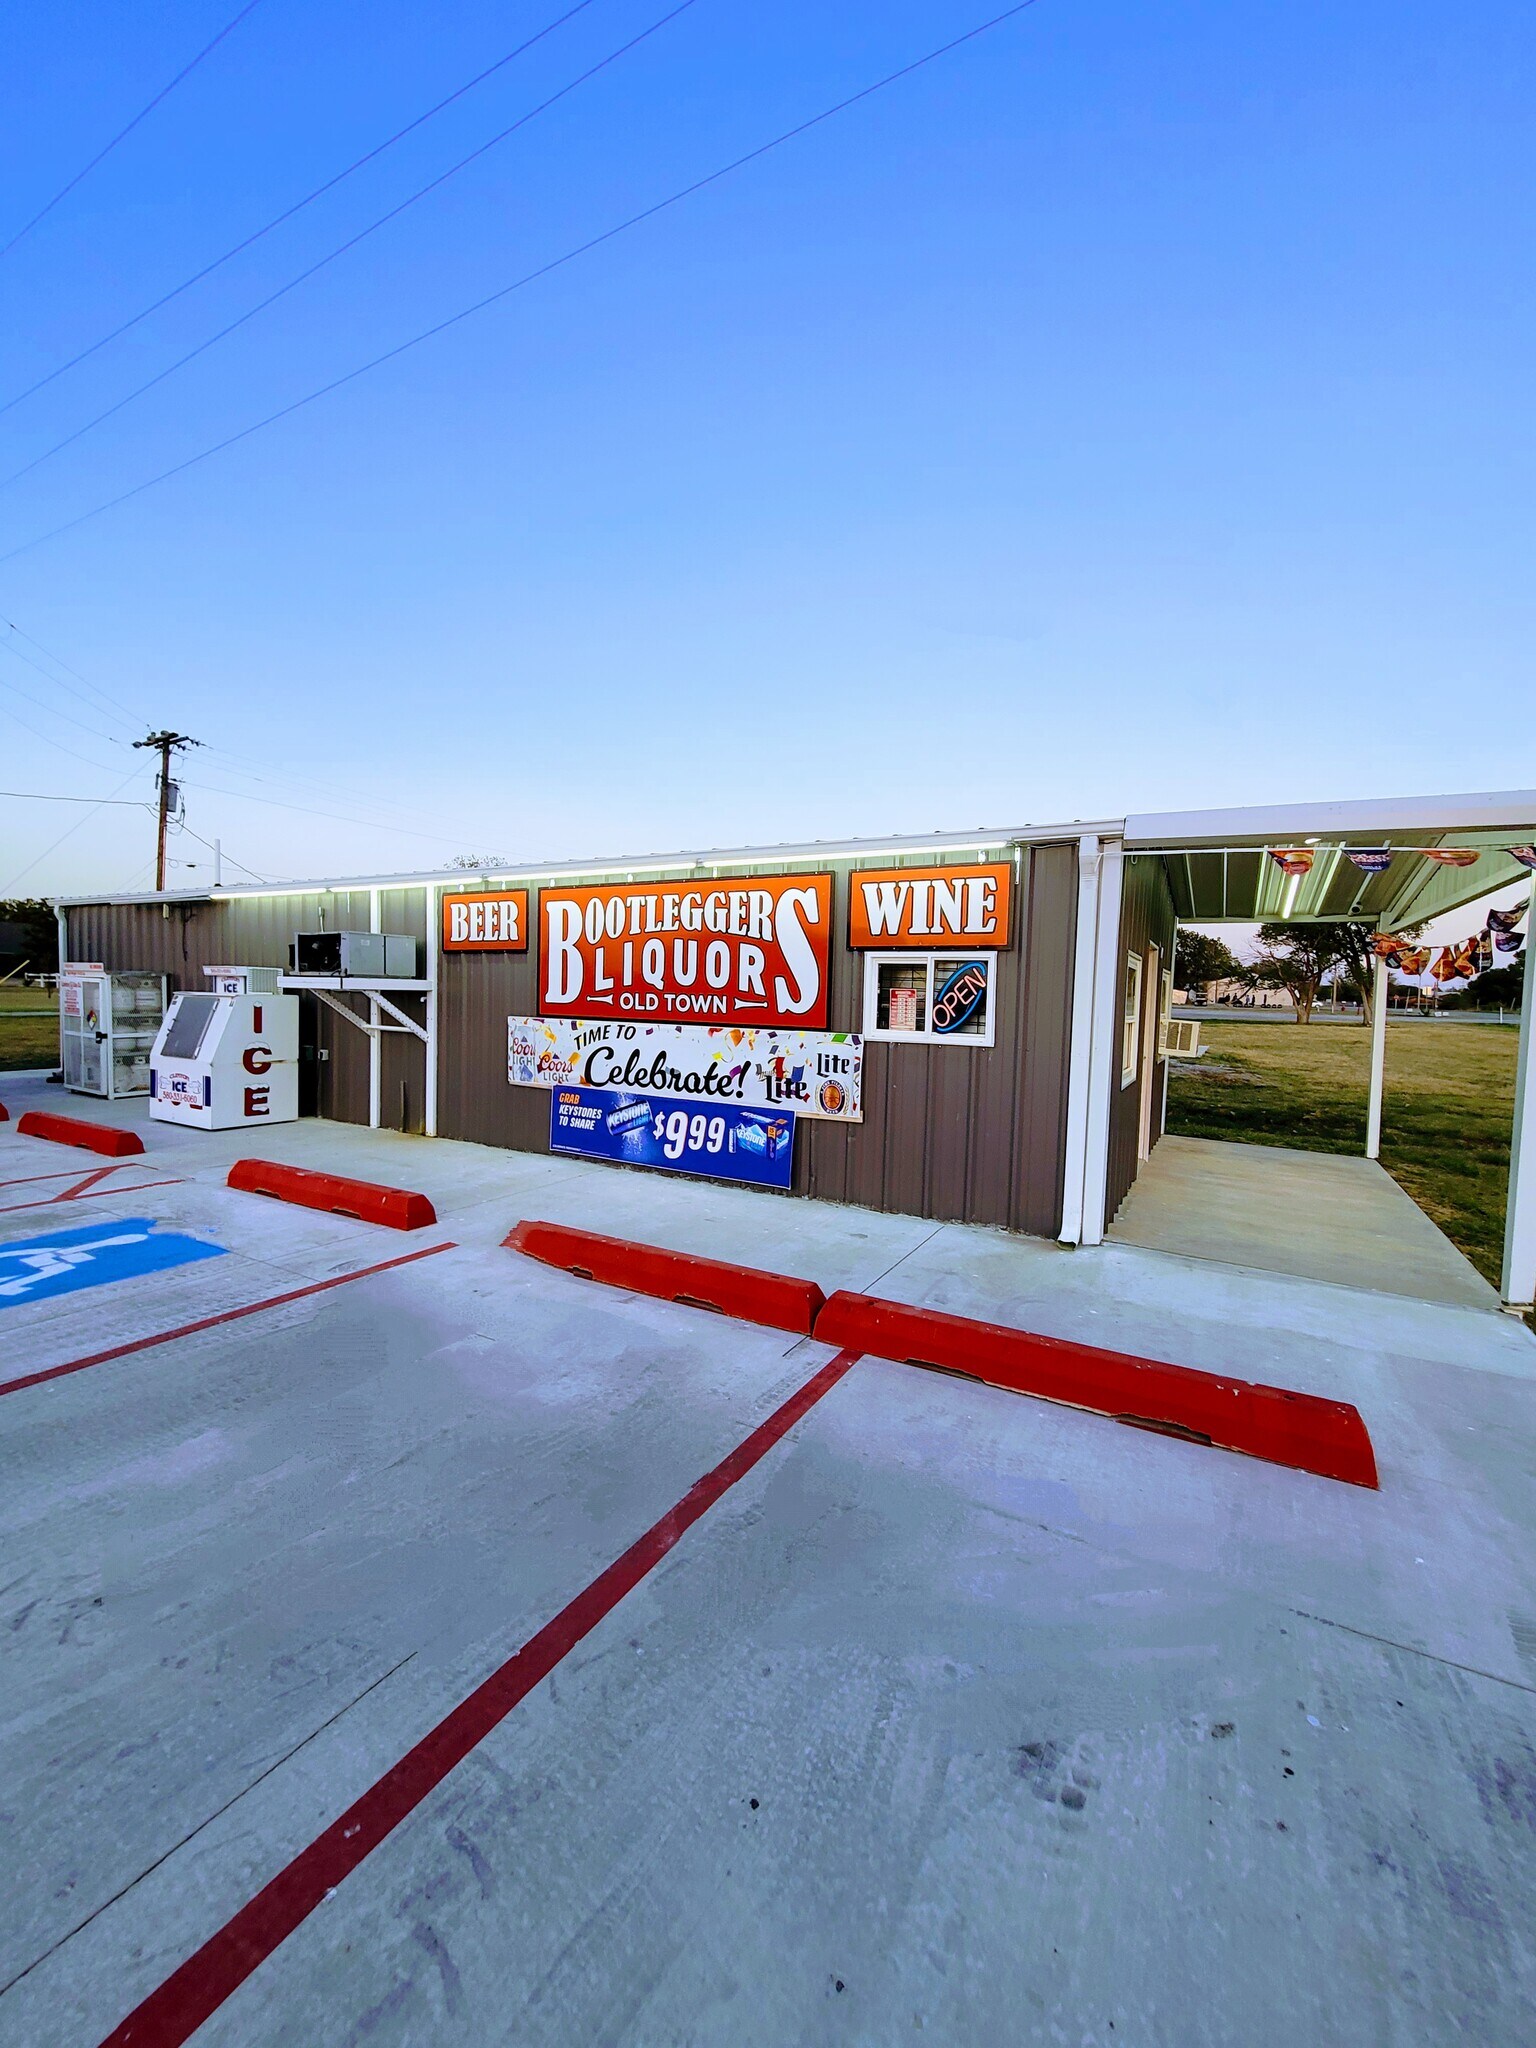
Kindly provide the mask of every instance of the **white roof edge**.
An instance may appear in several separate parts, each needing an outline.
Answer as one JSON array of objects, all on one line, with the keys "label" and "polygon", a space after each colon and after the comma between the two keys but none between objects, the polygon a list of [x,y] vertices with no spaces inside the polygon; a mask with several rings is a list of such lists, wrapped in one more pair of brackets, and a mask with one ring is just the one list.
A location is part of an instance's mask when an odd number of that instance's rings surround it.
[{"label": "white roof edge", "polygon": [[913,835],[621,856],[552,863],[521,863],[483,870],[458,868],[385,874],[324,877],[285,883],[223,885],[213,888],[131,894],[110,892],[47,898],[55,908],[241,900],[250,897],[457,884],[468,889],[487,876],[492,880],[516,883],[645,872],[661,874],[679,870],[822,861],[850,857],[903,856],[928,851],[936,854],[994,848],[1017,843],[1051,843],[1076,840],[1088,833],[1115,840],[1122,836],[1127,821],[1117,818]]},{"label": "white roof edge", "polygon": [[1318,836],[1389,834],[1400,832],[1443,833],[1503,831],[1526,833],[1536,832],[1536,790],[1356,800],[1133,815],[1125,819],[1125,842],[1130,851],[1138,846],[1229,845],[1246,840],[1258,845]]}]

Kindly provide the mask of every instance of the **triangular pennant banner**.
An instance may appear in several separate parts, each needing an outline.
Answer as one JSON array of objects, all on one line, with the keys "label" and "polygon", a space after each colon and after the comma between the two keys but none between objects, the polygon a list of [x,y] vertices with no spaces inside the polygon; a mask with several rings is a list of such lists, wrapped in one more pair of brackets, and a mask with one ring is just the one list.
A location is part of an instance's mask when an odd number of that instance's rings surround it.
[{"label": "triangular pennant banner", "polygon": [[1310,848],[1286,850],[1271,850],[1270,857],[1287,876],[1302,876],[1311,871],[1316,853]]},{"label": "triangular pennant banner", "polygon": [[1347,858],[1358,868],[1369,873],[1383,872],[1390,866],[1393,856],[1389,849],[1346,849]]},{"label": "triangular pennant banner", "polygon": [[1423,856],[1444,865],[1456,867],[1467,867],[1475,863],[1479,857],[1479,850],[1468,848],[1421,848]]},{"label": "triangular pennant banner", "polygon": [[1506,849],[1513,858],[1529,869],[1536,870],[1536,846],[1528,845],[1517,845]]},{"label": "triangular pennant banner", "polygon": [[1487,918],[1488,928],[1496,934],[1510,934],[1525,915],[1528,906],[1519,905],[1506,910],[1490,909]]}]

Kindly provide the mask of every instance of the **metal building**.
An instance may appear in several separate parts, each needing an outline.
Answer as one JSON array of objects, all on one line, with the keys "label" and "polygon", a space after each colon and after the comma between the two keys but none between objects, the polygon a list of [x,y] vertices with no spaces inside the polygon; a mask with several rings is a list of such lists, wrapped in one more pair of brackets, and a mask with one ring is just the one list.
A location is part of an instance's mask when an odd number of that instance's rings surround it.
[{"label": "metal building", "polygon": [[[171,990],[206,987],[205,970],[225,962],[276,969],[302,997],[301,1113],[542,1153],[551,1147],[551,1090],[509,1080],[514,1024],[567,1047],[593,1024],[785,1031],[858,1051],[857,1115],[840,1080],[818,1101],[802,1094],[788,1187],[794,1194],[1092,1244],[1100,1241],[1162,1133],[1174,927],[1225,920],[1359,918],[1384,931],[1458,907],[1527,876],[1536,792],[1161,815],[905,839],[721,850],[470,874],[459,870],[58,902],[61,962],[164,974]],[[1524,1009],[1503,1298],[1527,1304],[1536,1290],[1536,1083],[1530,1083],[1531,1005]],[[291,974],[295,933],[388,932],[415,940],[414,974]],[[1379,1131],[1384,1004],[1372,1045],[1372,1132]]]}]

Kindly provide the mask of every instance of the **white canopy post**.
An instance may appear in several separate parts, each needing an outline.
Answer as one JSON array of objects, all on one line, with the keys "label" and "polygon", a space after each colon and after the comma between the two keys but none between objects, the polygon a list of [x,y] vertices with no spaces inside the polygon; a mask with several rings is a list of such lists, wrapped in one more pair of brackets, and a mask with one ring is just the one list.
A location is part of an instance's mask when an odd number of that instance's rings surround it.
[{"label": "white canopy post", "polygon": [[1368,1113],[1365,1156],[1373,1161],[1379,1158],[1384,1085],[1384,1067],[1389,986],[1389,973],[1386,961],[1379,958],[1374,962],[1373,981]]},{"label": "white canopy post", "polygon": [[1522,998],[1515,1106],[1512,1134],[1501,1294],[1507,1307],[1526,1311],[1536,1304],[1536,1070],[1535,1037],[1536,989],[1528,969]]}]

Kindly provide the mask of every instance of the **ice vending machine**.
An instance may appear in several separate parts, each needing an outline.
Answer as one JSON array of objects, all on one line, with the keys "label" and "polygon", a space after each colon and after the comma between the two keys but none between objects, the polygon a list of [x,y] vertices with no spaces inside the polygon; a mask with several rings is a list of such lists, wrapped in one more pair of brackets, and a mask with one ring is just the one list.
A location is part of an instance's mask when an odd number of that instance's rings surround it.
[{"label": "ice vending machine", "polygon": [[72,1091],[111,1099],[148,1092],[150,1085],[150,1056],[165,1010],[165,976],[149,972],[72,971],[66,967],[59,979],[61,1062],[64,1085]]},{"label": "ice vending machine", "polygon": [[197,992],[174,996],[151,1055],[150,1114],[156,1120],[210,1130],[298,1119],[299,997],[265,992],[227,995]]}]

